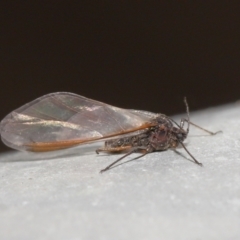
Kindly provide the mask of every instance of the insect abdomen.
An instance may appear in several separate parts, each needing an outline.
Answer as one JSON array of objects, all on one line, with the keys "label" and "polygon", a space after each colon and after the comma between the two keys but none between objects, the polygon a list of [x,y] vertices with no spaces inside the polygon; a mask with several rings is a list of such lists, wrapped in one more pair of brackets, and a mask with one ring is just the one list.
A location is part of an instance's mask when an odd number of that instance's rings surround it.
[{"label": "insect abdomen", "polygon": [[141,134],[139,135],[132,136],[130,137],[126,137],[110,140],[109,140],[105,142],[105,146],[106,148],[110,147],[111,148],[115,148],[127,146],[133,146],[131,147],[140,146],[147,146],[149,142],[146,134]]}]

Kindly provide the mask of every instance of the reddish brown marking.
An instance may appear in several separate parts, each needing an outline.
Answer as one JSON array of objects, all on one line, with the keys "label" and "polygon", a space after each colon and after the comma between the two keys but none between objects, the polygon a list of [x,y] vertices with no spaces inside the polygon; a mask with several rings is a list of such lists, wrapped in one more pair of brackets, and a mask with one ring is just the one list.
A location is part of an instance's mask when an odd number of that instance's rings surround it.
[{"label": "reddish brown marking", "polygon": [[156,123],[148,122],[150,123],[146,123],[137,128],[134,128],[130,130],[126,131],[122,131],[117,133],[110,134],[99,138],[79,139],[66,141],[46,142],[39,142],[26,144],[23,146],[26,146],[26,150],[36,152],[42,152],[58,150],[64,149],[76,146],[81,144],[90,143],[95,141],[113,137],[118,136],[129,133],[144,129],[155,126],[158,124]]},{"label": "reddish brown marking", "polygon": [[116,147],[115,148],[113,147],[107,148],[103,148],[105,147],[97,149],[97,152],[107,152],[112,153],[117,152],[115,153],[120,152],[122,152],[127,150],[133,147],[130,145],[126,146]]}]

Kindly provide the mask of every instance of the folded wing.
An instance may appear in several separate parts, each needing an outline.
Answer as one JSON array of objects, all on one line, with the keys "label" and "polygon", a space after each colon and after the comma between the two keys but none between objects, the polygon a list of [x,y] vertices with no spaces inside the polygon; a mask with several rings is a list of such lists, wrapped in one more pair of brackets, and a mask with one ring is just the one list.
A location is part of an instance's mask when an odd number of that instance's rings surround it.
[{"label": "folded wing", "polygon": [[6,116],[2,121],[0,125],[1,137],[3,142],[10,147],[18,150],[41,151],[47,151],[61,149],[71,147],[80,144],[129,133],[155,125],[152,120],[158,115],[142,111],[122,109],[100,102],[71,93],[63,92],[58,92],[43,96],[15,110]]}]

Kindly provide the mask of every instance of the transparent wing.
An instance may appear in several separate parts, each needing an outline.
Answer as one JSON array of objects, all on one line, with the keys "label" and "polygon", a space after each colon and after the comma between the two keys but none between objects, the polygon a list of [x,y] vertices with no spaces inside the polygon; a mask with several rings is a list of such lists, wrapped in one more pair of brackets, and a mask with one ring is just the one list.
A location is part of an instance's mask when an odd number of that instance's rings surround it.
[{"label": "transparent wing", "polygon": [[130,133],[136,131],[155,125],[153,119],[158,115],[142,111],[122,109],[100,102],[71,93],[63,92],[58,92],[43,96],[17,109],[6,116],[2,121],[0,127],[2,141],[8,146],[19,150],[40,151],[48,151],[71,147],[76,145],[101,139],[108,138],[118,135]]}]

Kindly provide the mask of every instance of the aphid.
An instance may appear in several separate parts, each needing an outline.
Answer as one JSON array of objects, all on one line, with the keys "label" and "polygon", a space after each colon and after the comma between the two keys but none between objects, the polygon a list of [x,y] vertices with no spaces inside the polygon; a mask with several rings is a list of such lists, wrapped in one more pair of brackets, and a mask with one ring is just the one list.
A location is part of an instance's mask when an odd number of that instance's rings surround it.
[{"label": "aphid", "polygon": [[[102,152],[106,152],[110,153],[117,152],[128,152],[123,156],[102,170],[101,172],[108,170],[114,165],[121,160],[134,152],[142,152],[142,156],[148,153],[156,151],[161,151],[169,149],[174,149],[180,144],[194,161],[197,165],[203,165],[195,159],[185,146],[183,142],[187,138],[190,123],[212,135],[216,134],[191,123],[189,117],[189,109],[186,99],[184,99],[187,112],[187,119],[182,119],[179,124],[169,117],[163,114],[158,114],[145,111],[124,109],[116,107],[81,96],[72,93],[62,92],[58,92],[45,95],[31,102],[26,104],[10,113],[1,121],[0,130],[2,141],[9,147],[19,150],[24,150],[36,152],[41,152],[50,151],[73,147],[82,144],[90,143],[101,140],[105,140],[105,146],[96,150],[97,153]],[[186,129],[184,129],[184,123],[188,123]]]}]

